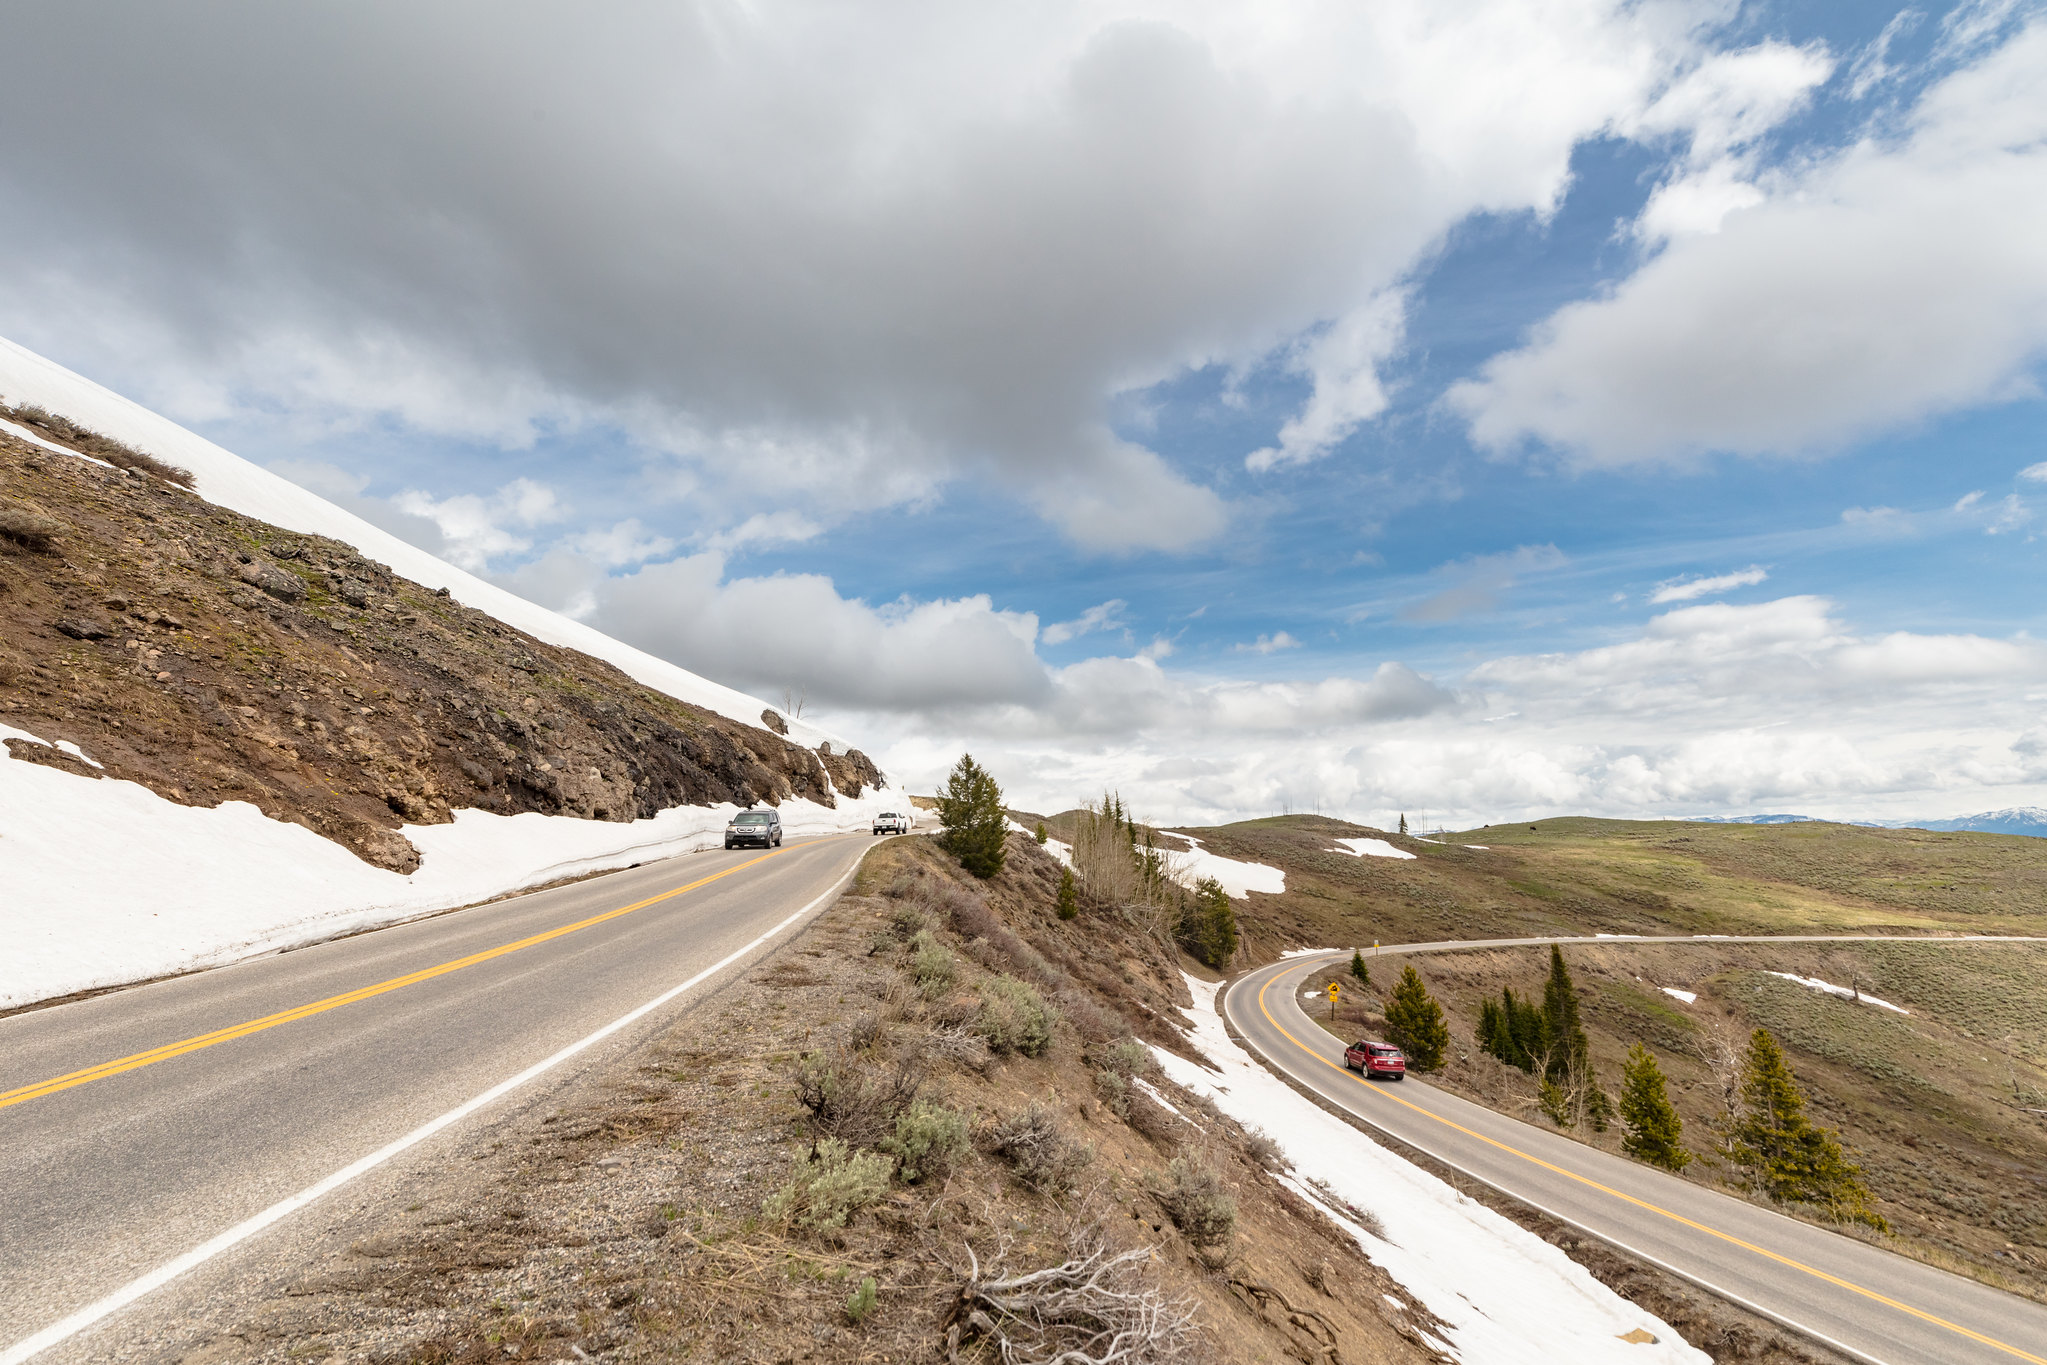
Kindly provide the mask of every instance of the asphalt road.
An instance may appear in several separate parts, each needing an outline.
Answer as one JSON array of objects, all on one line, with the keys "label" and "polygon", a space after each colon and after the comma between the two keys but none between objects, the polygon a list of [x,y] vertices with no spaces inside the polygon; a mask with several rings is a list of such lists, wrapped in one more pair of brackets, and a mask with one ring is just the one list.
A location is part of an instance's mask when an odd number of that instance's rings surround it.
[{"label": "asphalt road", "polygon": [[38,1333],[174,1270],[213,1240],[249,1235],[249,1220],[289,1221],[308,1192],[413,1136],[422,1144],[389,1157],[402,1163],[425,1149],[422,1127],[516,1101],[489,1092],[712,969],[708,977],[508,1093],[531,1103],[671,1021],[690,999],[766,952],[847,877],[874,840],[857,835],[789,842],[783,849],[705,852],[244,963],[0,1019],[0,1365],[26,1359]]},{"label": "asphalt road", "polygon": [[[1292,958],[1249,973],[1231,986],[1222,1005],[1229,1021],[1267,1062],[1364,1121],[1485,1183],[1799,1331],[1880,1365],[2047,1365],[2047,1307],[1778,1214],[1463,1100],[1411,1077],[1401,1082],[1370,1082],[1342,1068],[1343,1044],[1305,1015],[1299,1002],[1304,982],[1320,983],[1348,967],[1347,950],[1327,956]],[[1410,952],[1499,945],[1439,943],[1398,948]]]}]

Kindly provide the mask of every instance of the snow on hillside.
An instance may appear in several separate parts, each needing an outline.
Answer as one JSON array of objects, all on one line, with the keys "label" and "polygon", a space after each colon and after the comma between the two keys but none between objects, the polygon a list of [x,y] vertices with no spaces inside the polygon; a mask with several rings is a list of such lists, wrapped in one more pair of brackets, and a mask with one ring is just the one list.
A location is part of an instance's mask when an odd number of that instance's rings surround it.
[{"label": "snow on hillside", "polygon": [[[1194,1002],[1192,1044],[1217,1067],[1212,1071],[1162,1048],[1152,1048],[1159,1064],[1174,1081],[1213,1100],[1232,1117],[1275,1138],[1295,1168],[1287,1182],[1353,1236],[1363,1251],[1447,1325],[1445,1353],[1466,1365],[1548,1365],[1559,1360],[1592,1365],[1706,1365],[1710,1357],[1686,1344],[1674,1329],[1603,1285],[1561,1251],[1382,1147],[1278,1080],[1229,1036],[1216,1008],[1217,985],[1186,977]],[[1331,1197],[1378,1217],[1384,1235],[1366,1230],[1333,1204]]]},{"label": "snow on hillside", "polygon": [[1382,839],[1366,837],[1358,838],[1339,837],[1334,840],[1340,847],[1329,851],[1349,854],[1356,857],[1367,856],[1411,860],[1418,856],[1401,849]]},{"label": "snow on hillside", "polygon": [[[0,337],[0,398],[13,405],[31,402],[192,472],[196,491],[210,502],[293,531],[334,538],[427,588],[447,588],[455,599],[548,643],[574,649],[611,664],[643,684],[688,703],[750,725],[760,725],[764,702],[703,678],[473,576],[145,408]],[[841,747],[845,741],[831,732],[801,720],[789,720],[791,740],[813,747],[826,739]]]},{"label": "snow on hillside", "polygon": [[1207,851],[1200,840],[1192,836],[1171,831],[1160,831],[1164,836],[1185,841],[1189,846],[1188,850],[1170,853],[1166,860],[1168,873],[1190,889],[1203,879],[1216,880],[1232,898],[1245,899],[1253,891],[1269,894],[1284,894],[1285,871],[1262,864],[1229,859]]},{"label": "snow on hillside", "polygon": [[[424,855],[418,870],[406,876],[366,864],[340,845],[237,801],[210,808],[180,805],[131,782],[92,778],[13,758],[0,746],[0,938],[0,1009],[227,961],[469,903],[544,882],[716,846],[732,806],[682,807],[629,823],[527,813],[511,816],[459,809],[451,825],[408,825],[403,832]],[[748,725],[759,726],[764,704],[484,583],[157,415],[7,341],[0,339],[0,397],[13,404],[34,403],[193,472],[198,493],[216,504],[297,532],[330,537],[539,639],[602,659],[652,689]],[[782,804],[784,825],[792,835],[866,831],[879,811],[912,809],[907,797],[889,784],[830,809],[801,799]],[[845,741],[813,724],[791,720],[789,739],[808,746]],[[0,738],[43,739],[0,725]]]}]

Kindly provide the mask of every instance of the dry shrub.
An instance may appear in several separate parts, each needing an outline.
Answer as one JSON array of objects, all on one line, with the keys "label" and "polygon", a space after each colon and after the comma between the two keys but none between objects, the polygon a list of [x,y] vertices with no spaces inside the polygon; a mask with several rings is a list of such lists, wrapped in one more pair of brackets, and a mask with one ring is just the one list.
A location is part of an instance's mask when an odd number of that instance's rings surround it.
[{"label": "dry shrub", "polygon": [[772,1194],[762,1207],[765,1218],[799,1227],[822,1229],[842,1227],[856,1211],[879,1201],[886,1194],[894,1162],[877,1152],[855,1150],[837,1138],[826,1138],[816,1144],[814,1151],[799,1156],[789,1181]]},{"label": "dry shrub", "polygon": [[1079,1175],[1093,1159],[1093,1148],[1070,1137],[1054,1112],[1036,1102],[996,1122],[989,1134],[989,1150],[1009,1163],[1021,1182],[1046,1194],[1055,1196],[1071,1191]]},{"label": "dry shrub", "polygon": [[925,1056],[942,1060],[962,1068],[985,1074],[992,1057],[985,1041],[976,1033],[966,1027],[955,1025],[933,1028],[922,1041],[922,1051]]},{"label": "dry shrub", "polygon": [[1130,1115],[1130,1087],[1124,1075],[1105,1067],[1096,1071],[1096,1083],[1104,1104],[1118,1117],[1127,1120]]},{"label": "dry shrub", "polygon": [[1029,984],[1009,976],[997,976],[984,985],[982,1004],[974,1026],[993,1052],[1040,1056],[1049,1049],[1058,1017],[1056,1010]]},{"label": "dry shrub", "polygon": [[1126,1024],[1098,1003],[1094,997],[1079,989],[1069,988],[1058,992],[1055,998],[1064,1016],[1073,1026],[1084,1042],[1093,1046],[1125,1034]]},{"label": "dry shrub", "polygon": [[915,1064],[906,1058],[889,1063],[860,1058],[840,1045],[806,1054],[798,1059],[794,1076],[796,1097],[805,1110],[812,1134],[869,1145],[889,1133],[900,1114],[914,1101],[922,1079]]},{"label": "dry shrub", "polygon": [[187,487],[192,486],[192,475],[112,437],[90,430],[34,404],[23,404],[5,412],[13,421],[38,428],[77,450],[122,469],[146,474]]},{"label": "dry shrub", "polygon": [[1267,1134],[1257,1129],[1246,1129],[1243,1136],[1242,1147],[1246,1155],[1256,1164],[1269,1173],[1277,1174],[1289,1168],[1290,1164],[1279,1144]]},{"label": "dry shrub", "polygon": [[1173,1159],[1163,1176],[1155,1176],[1151,1183],[1152,1193],[1174,1223],[1211,1264],[1220,1264],[1233,1240],[1237,1209],[1233,1195],[1213,1168],[1203,1162],[1184,1157]]},{"label": "dry shrub", "polygon": [[918,1100],[897,1118],[893,1133],[877,1146],[898,1159],[898,1175],[907,1184],[945,1177],[969,1150],[969,1123],[965,1113],[930,1101]]},{"label": "dry shrub", "polygon": [[911,970],[920,991],[928,998],[934,998],[951,990],[958,980],[958,963],[953,953],[934,939],[928,930],[919,930],[911,942],[912,953]]}]

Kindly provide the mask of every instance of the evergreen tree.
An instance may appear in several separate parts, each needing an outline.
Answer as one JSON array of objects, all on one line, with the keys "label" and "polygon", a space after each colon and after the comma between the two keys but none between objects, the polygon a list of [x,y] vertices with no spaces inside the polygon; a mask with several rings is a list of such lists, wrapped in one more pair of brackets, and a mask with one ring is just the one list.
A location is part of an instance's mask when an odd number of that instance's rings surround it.
[{"label": "evergreen tree", "polygon": [[1057,896],[1056,906],[1058,917],[1063,920],[1073,920],[1079,913],[1076,881],[1071,867],[1063,868]]},{"label": "evergreen tree", "polygon": [[1036,826],[1034,834],[1036,843],[1042,847],[1048,842],[1048,830],[1046,825],[1043,821],[1039,821]]},{"label": "evergreen tree", "polygon": [[1400,814],[1398,824],[1398,834],[1405,836],[1408,832],[1408,825],[1404,812]]},{"label": "evergreen tree", "polygon": [[1193,896],[1185,902],[1181,915],[1180,940],[1195,957],[1217,971],[1226,970],[1238,947],[1239,937],[1233,909],[1228,894],[1219,882],[1212,878],[1203,878],[1197,883]]},{"label": "evergreen tree", "polygon": [[1681,1171],[1693,1157],[1681,1144],[1683,1121],[1668,1098],[1666,1080],[1652,1053],[1639,1042],[1632,1047],[1625,1064],[1619,1110],[1625,1129],[1622,1148],[1630,1155],[1672,1171]]},{"label": "evergreen tree", "polygon": [[1536,1063],[1548,1050],[1545,1016],[1532,1002],[1516,998],[1511,988],[1504,988],[1500,1001],[1487,1001],[1482,1004],[1478,1035],[1481,1048],[1496,1058],[1525,1072],[1532,1072]]},{"label": "evergreen tree", "polygon": [[1834,1132],[1813,1124],[1804,1112],[1804,1099],[1780,1046],[1766,1029],[1757,1028],[1743,1059],[1739,1084],[1741,1111],[1729,1133],[1729,1155],[1748,1171],[1755,1186],[1775,1201],[1806,1203],[1822,1209],[1835,1219],[1861,1222],[1883,1231],[1888,1223],[1870,1207],[1870,1193],[1862,1181],[1860,1168],[1848,1160]]},{"label": "evergreen tree", "polygon": [[959,860],[962,866],[974,875],[987,880],[1001,872],[1005,860],[1006,818],[999,789],[991,775],[968,755],[963,755],[950,774],[945,788],[939,797],[939,813],[946,828],[938,843]]},{"label": "evergreen tree", "polygon": [[1409,1069],[1423,1073],[1441,1069],[1449,1040],[1449,1032],[1441,1006],[1433,997],[1412,965],[1408,965],[1391,993],[1385,1010],[1386,1028],[1390,1039],[1403,1050]]},{"label": "evergreen tree", "polygon": [[1354,950],[1353,958],[1350,964],[1350,974],[1358,981],[1360,988],[1367,988],[1370,984],[1367,966],[1360,950]]},{"label": "evergreen tree", "polygon": [[1584,1071],[1588,1066],[1589,1042],[1581,1023],[1577,994],[1559,946],[1553,944],[1550,974],[1545,985],[1542,1012],[1549,1061],[1545,1070],[1546,1078],[1560,1085],[1566,1084],[1574,1071]]}]

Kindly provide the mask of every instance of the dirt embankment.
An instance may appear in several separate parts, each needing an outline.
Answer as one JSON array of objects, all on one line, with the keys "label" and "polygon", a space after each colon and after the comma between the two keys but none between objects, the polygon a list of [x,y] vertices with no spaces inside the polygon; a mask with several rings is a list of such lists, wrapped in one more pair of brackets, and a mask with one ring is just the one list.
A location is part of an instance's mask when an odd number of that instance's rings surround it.
[{"label": "dirt embankment", "polygon": [[212,1326],[136,1347],[186,1359],[280,1362],[301,1357],[387,1362],[618,1361],[910,1361],[999,1360],[999,1333],[1023,1330],[992,1306],[995,1282],[1087,1258],[1137,1252],[1110,1281],[1118,1294],[1149,1297],[1157,1324],[1185,1316],[1184,1358],[1224,1361],[1429,1362],[1432,1319],[1322,1215],[1267,1174],[1270,1146],[1165,1081],[1132,1044],[1137,1036],[1184,1047],[1172,1017],[1183,991],[1174,957],[1113,917],[1055,918],[1056,866],[1024,838],[1011,838],[1009,868],[991,883],[973,882],[923,838],[878,846],[851,892],[760,970],[716,995],[614,1072],[586,1084],[556,1109],[486,1131],[420,1181],[417,1203],[345,1223],[328,1262],[281,1270],[264,1292],[211,1312]]},{"label": "dirt embankment", "polygon": [[[406,873],[419,862],[401,824],[446,822],[462,806],[628,822],[676,805],[809,799],[828,806],[880,780],[862,753],[815,753],[764,728],[737,723],[651,691],[606,663],[537,640],[408,580],[336,541],[293,534],[212,505],[142,466],[110,467],[53,453],[0,432],[0,720],[49,741],[74,741],[112,776],[138,782],[172,800],[203,807],[240,799],[341,843],[372,863]],[[52,747],[12,741],[11,754],[92,777],[99,772]]]}]

